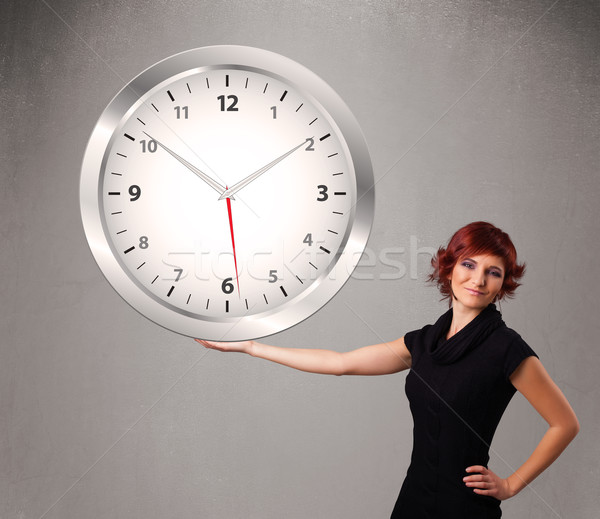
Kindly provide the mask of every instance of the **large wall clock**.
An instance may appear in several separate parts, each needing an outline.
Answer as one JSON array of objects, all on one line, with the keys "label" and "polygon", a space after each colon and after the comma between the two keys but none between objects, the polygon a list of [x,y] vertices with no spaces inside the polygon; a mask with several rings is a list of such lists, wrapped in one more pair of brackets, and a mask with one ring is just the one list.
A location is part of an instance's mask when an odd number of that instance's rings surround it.
[{"label": "large wall clock", "polygon": [[349,278],[367,242],[374,211],[373,173],[367,146],[355,118],[336,92],[314,73],[290,59],[265,50],[241,46],[213,46],[186,51],[156,63],[127,84],[108,105],[93,130],[83,160],[80,191],[81,210],[85,232],[95,260],[111,285],[131,306],[156,323],[181,334],[208,339],[229,341],[261,337],[281,331],[309,317],[329,301]]}]

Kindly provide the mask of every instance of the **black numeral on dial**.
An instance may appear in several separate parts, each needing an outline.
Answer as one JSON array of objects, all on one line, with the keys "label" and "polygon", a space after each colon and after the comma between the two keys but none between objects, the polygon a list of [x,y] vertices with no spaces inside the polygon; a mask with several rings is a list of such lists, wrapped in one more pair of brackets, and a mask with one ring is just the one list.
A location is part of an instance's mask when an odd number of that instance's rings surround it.
[{"label": "black numeral on dial", "polygon": [[128,191],[130,195],[131,196],[130,201],[135,201],[139,199],[141,195],[141,188],[137,185],[131,185]]},{"label": "black numeral on dial", "polygon": [[232,282],[233,277],[232,279],[231,277],[223,280],[222,285],[222,291],[226,294],[231,294],[234,290],[234,286]]},{"label": "black numeral on dial", "polygon": [[317,197],[317,201],[321,202],[325,201],[330,197],[327,193],[328,187],[325,185],[318,185],[317,187],[319,191],[319,197]]},{"label": "black numeral on dial", "polygon": [[[217,97],[220,102],[220,111],[238,111],[237,105],[238,101],[238,97],[234,95],[230,95],[226,96],[222,95]],[[226,99],[232,102],[228,105],[230,106],[226,106]]]}]

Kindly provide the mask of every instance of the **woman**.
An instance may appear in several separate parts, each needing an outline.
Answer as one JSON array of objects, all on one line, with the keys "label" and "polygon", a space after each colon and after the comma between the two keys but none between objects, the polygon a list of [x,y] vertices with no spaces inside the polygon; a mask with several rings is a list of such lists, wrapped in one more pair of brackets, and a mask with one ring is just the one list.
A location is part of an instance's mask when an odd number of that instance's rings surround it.
[{"label": "woman", "polygon": [[[505,325],[493,302],[513,295],[524,272],[524,265],[519,265],[515,248],[508,235],[488,222],[473,222],[456,232],[445,249],[441,247],[432,261],[433,269],[430,280],[436,282],[444,298],[448,298],[451,308],[432,325],[413,331],[394,341],[365,347],[345,353],[325,350],[280,348],[255,342],[221,343],[197,340],[206,347],[223,351],[243,352],[308,372],[341,375],[383,375],[410,369],[406,382],[406,391],[414,421],[412,458],[392,515],[393,519],[445,518],[478,519],[501,517],[500,502],[517,494],[555,460],[579,431],[579,423],[567,400],[545,370],[535,353],[516,332]],[[489,446],[503,412],[517,390],[523,394],[548,424],[549,428],[529,458],[510,476],[502,478],[487,468]]]}]

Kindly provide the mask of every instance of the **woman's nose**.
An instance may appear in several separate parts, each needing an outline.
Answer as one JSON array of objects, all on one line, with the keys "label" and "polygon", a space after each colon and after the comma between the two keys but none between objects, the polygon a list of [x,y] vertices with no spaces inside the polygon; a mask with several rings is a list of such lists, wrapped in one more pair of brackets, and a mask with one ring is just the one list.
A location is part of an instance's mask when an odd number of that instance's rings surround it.
[{"label": "woman's nose", "polygon": [[483,270],[477,269],[474,273],[473,278],[474,282],[479,286],[484,286],[486,281],[485,278],[485,273]]}]

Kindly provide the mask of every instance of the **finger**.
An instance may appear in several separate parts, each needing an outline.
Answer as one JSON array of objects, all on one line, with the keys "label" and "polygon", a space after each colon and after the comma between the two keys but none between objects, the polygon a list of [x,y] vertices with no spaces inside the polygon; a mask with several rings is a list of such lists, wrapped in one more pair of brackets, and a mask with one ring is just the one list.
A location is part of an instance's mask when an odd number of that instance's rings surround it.
[{"label": "finger", "polygon": [[465,468],[466,472],[481,472],[483,473],[487,471],[488,470],[486,467],[479,465],[474,465],[476,466],[472,466]]},{"label": "finger", "polygon": [[489,482],[483,479],[479,478],[477,479],[470,479],[464,480],[465,484],[468,486],[478,486],[487,485]]},{"label": "finger", "polygon": [[217,348],[217,344],[210,341],[208,341],[200,339],[195,339],[195,341],[201,344],[205,347],[211,349],[215,349]]},{"label": "finger", "polygon": [[488,479],[487,477],[481,474],[474,474],[476,475],[467,476],[463,478],[463,481],[468,482],[472,482],[483,481]]},{"label": "finger", "polygon": [[473,488],[478,488],[482,489],[485,488],[489,488],[489,483],[485,481],[474,481],[472,482],[468,482],[467,481],[466,486]]}]

